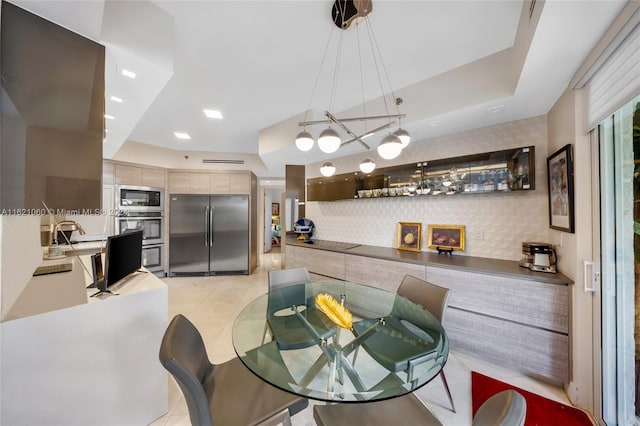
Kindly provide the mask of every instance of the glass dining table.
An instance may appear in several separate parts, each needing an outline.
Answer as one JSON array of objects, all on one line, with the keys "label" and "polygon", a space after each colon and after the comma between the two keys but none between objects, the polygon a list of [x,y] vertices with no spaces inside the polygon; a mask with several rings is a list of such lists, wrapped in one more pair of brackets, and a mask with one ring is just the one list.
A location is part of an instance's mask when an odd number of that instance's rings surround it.
[{"label": "glass dining table", "polygon": [[[328,281],[297,284],[272,291],[253,300],[242,310],[234,322],[232,334],[234,348],[241,361],[255,374],[267,382],[283,390],[317,400],[340,402],[363,402],[392,398],[414,391],[434,378],[445,365],[449,350],[448,338],[439,321],[427,311],[402,296],[378,288],[350,282]],[[347,324],[331,319],[316,302],[317,294],[328,295],[345,308],[351,321]],[[291,336],[297,337],[295,346],[288,341]]]}]

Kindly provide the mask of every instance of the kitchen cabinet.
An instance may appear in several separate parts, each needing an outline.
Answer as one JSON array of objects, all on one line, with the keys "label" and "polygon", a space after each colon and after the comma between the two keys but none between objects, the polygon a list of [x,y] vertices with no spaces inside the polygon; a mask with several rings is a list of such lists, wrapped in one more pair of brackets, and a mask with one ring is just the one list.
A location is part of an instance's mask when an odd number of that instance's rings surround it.
[{"label": "kitchen cabinet", "polygon": [[178,194],[233,194],[238,195],[251,194],[251,172],[240,172],[236,173],[226,172],[197,172],[181,171],[179,172],[171,172],[169,176],[169,193]]},{"label": "kitchen cabinet", "polygon": [[422,182],[417,188],[417,194],[436,196],[442,194],[447,195],[531,190],[535,189],[535,179],[534,166],[535,150],[533,146],[525,147],[426,162],[422,163]]},{"label": "kitchen cabinet", "polygon": [[421,279],[425,278],[426,267],[422,265],[381,259],[364,256],[351,255],[346,254],[346,280],[349,281],[363,283],[384,289],[395,293],[405,275],[409,274]]},{"label": "kitchen cabinet", "polygon": [[426,280],[452,290],[446,315],[446,325],[452,349],[521,371],[545,377],[557,382],[567,382],[569,378],[569,286],[505,277],[427,266]]},{"label": "kitchen cabinet", "polygon": [[518,266],[518,262],[462,256],[439,256],[434,253],[415,253],[388,248],[314,240],[314,244],[300,243],[294,240],[286,240],[285,255],[287,268],[306,266],[315,279],[337,279],[363,283],[395,292],[406,273],[451,290],[445,317],[445,326],[452,350],[518,371],[544,378],[556,383],[567,383],[569,379],[571,281],[560,274],[535,273]]},{"label": "kitchen cabinet", "polygon": [[209,174],[209,184],[210,192],[214,194],[228,194],[230,186],[231,180],[231,175],[227,174],[219,173]]},{"label": "kitchen cabinet", "polygon": [[307,267],[308,271],[315,274],[342,280],[345,280],[345,254],[330,251],[318,250],[302,247],[286,246],[286,262],[287,268],[303,267]]},{"label": "kitchen cabinet", "polygon": [[436,160],[432,160],[389,167],[379,168],[369,174],[358,172],[348,173],[327,177],[311,178],[307,180],[307,201],[334,201],[338,200],[378,198],[385,197],[463,195],[478,193],[491,193],[535,190],[535,146],[517,148]]},{"label": "kitchen cabinet", "polygon": [[356,185],[355,174],[350,173],[340,174],[329,177],[315,178],[307,180],[307,199],[310,201],[329,201],[345,199],[353,199],[356,190],[355,183]]},{"label": "kitchen cabinet", "polygon": [[115,183],[119,184],[165,188],[165,183],[166,173],[164,170],[125,164],[121,164],[115,163]]},{"label": "kitchen cabinet", "polygon": [[209,173],[179,172],[171,172],[169,176],[169,194],[209,194]]}]

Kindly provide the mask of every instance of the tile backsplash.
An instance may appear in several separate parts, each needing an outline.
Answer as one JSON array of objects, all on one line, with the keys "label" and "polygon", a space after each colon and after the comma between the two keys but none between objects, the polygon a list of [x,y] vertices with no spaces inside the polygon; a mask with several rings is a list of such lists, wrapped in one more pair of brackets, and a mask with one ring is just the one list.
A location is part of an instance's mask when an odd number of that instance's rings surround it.
[{"label": "tile backsplash", "polygon": [[[361,199],[329,202],[306,202],[306,216],[314,221],[317,229],[313,238],[378,246],[395,247],[397,236],[397,222],[419,222],[423,225],[422,251],[432,251],[426,247],[427,229],[428,224],[444,224],[465,225],[466,238],[465,251],[458,254],[500,259],[517,260],[522,257],[521,246],[523,241],[549,241],[547,182],[546,174],[547,129],[546,116],[540,116],[426,140],[412,142],[396,160],[377,164],[381,167],[418,161],[432,160],[505,149],[534,145],[536,149],[535,170],[536,190],[508,193],[455,195],[451,196],[423,196],[396,198]],[[360,154],[332,160],[340,173],[358,170],[359,163],[364,156]],[[320,163],[307,165],[307,178],[319,176]]]}]

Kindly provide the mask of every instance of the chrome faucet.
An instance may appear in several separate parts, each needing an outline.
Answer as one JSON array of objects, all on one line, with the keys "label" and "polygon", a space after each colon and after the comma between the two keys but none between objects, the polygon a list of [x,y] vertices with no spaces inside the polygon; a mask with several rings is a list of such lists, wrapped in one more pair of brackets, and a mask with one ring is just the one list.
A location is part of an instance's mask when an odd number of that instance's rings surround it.
[{"label": "chrome faucet", "polygon": [[[63,227],[67,226],[72,229],[66,229],[72,231],[76,230],[82,235],[86,234],[81,225],[75,221],[71,220],[65,220],[56,224],[53,230],[53,241],[56,246],[58,243],[58,238],[57,240],[58,231],[64,231]],[[71,241],[66,241],[69,243]]]}]

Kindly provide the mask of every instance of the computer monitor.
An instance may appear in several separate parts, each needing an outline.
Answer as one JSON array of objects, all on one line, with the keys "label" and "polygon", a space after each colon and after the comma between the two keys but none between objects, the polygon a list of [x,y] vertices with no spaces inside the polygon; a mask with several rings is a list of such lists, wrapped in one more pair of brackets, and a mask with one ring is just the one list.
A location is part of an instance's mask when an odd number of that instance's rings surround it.
[{"label": "computer monitor", "polygon": [[94,273],[94,281],[97,287],[100,292],[106,292],[109,287],[142,267],[142,252],[143,230],[135,230],[116,235],[109,236],[106,243],[106,247],[104,273],[104,278],[100,280],[100,263],[97,256],[93,259]]}]

